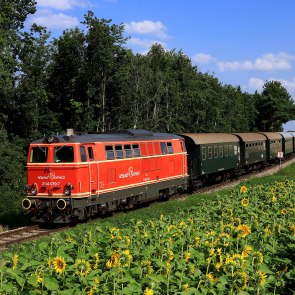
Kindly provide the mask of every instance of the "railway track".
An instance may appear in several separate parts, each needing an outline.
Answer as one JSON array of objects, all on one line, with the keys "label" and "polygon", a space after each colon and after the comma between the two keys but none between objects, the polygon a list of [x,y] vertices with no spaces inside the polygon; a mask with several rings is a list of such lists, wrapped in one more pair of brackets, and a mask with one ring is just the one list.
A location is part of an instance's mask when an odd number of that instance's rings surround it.
[{"label": "railway track", "polygon": [[28,226],[15,229],[6,231],[0,233],[0,251],[4,250],[11,246],[15,244],[20,244],[37,238],[47,236],[53,233],[63,231],[67,229],[69,227],[64,227],[52,229],[39,228],[38,224],[32,226]]}]

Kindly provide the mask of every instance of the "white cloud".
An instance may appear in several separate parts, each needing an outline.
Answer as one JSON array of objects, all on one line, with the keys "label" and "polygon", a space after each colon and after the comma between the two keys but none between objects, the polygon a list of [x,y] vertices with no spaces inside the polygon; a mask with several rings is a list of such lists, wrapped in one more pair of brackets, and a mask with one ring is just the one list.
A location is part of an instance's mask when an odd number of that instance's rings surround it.
[{"label": "white cloud", "polygon": [[144,39],[136,38],[131,38],[128,40],[128,44],[131,45],[137,46],[144,49],[150,48],[153,44],[160,44],[164,48],[166,47],[166,43],[161,41],[155,40]]},{"label": "white cloud", "polygon": [[37,0],[37,6],[40,7],[45,7],[58,10],[69,10],[75,7],[85,7],[90,5],[88,0]]},{"label": "white cloud", "polygon": [[254,77],[249,79],[248,84],[249,88],[250,88],[255,91],[256,89],[259,92],[263,91],[262,90],[262,88],[266,81],[262,80],[263,79],[255,78]]},{"label": "white cloud", "polygon": [[64,29],[71,28],[75,27],[79,25],[79,20],[75,17],[63,14],[64,13],[53,13],[49,11],[45,10],[41,11],[38,11],[38,13],[32,17],[31,17],[29,21],[31,24],[34,23],[41,25],[49,29]]},{"label": "white cloud", "polygon": [[142,20],[144,21],[136,22],[132,21],[131,23],[126,23],[125,26],[125,31],[128,33],[142,34],[147,34],[152,35],[158,37],[162,39],[165,39],[169,36],[164,32],[166,31],[166,27],[160,22],[159,21],[155,22],[148,20]]},{"label": "white cloud", "polygon": [[279,81],[282,85],[295,100],[295,75],[291,80],[281,79],[276,78],[272,77],[266,80],[264,80],[257,78],[253,77],[248,80],[248,88],[252,89],[253,91],[258,90],[256,91],[261,92],[263,89],[263,85],[268,81]]},{"label": "white cloud", "polygon": [[213,57],[209,54],[201,53],[199,53],[192,56],[192,62],[196,64],[207,64],[211,63],[215,61],[215,58]]},{"label": "white cloud", "polygon": [[217,65],[220,71],[232,71],[245,70],[243,71],[252,70],[268,71],[277,70],[288,70],[292,68],[291,60],[292,62],[295,58],[295,56],[289,55],[285,53],[281,52],[282,53],[275,54],[271,53],[265,54],[261,57],[258,58],[254,61],[235,61],[231,62],[217,61]]}]

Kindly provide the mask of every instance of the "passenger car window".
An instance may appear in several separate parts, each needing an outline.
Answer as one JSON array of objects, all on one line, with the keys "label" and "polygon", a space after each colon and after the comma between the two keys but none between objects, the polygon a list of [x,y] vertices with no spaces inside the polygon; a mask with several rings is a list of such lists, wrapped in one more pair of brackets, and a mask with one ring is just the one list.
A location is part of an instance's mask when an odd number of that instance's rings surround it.
[{"label": "passenger car window", "polygon": [[64,145],[65,146],[58,146],[54,147],[54,161],[57,162],[74,162],[74,150],[72,146],[68,146]]},{"label": "passenger car window", "polygon": [[36,147],[32,147],[30,157],[30,162],[33,163],[43,163],[47,162],[48,150],[48,148],[46,147],[42,147],[38,146]]},{"label": "passenger car window", "polygon": [[202,147],[202,160],[206,160],[206,147]]}]

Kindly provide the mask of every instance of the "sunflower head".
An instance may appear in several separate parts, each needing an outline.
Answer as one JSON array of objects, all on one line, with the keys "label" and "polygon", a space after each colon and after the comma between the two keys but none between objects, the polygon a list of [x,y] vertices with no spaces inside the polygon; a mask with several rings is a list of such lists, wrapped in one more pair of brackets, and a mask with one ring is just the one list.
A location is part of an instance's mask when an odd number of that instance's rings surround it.
[{"label": "sunflower head", "polygon": [[241,200],[241,203],[243,207],[247,207],[249,204],[249,200],[246,198],[245,198]]},{"label": "sunflower head", "polygon": [[77,259],[75,265],[76,270],[75,273],[80,276],[85,276],[90,273],[91,269],[91,266],[89,262],[83,259]]},{"label": "sunflower head", "polygon": [[248,190],[246,186],[242,186],[240,189],[241,194],[242,193],[246,193]]},{"label": "sunflower head", "polygon": [[52,262],[52,266],[53,265],[56,272],[57,273],[62,273],[64,272],[66,267],[66,263],[63,257],[55,257]]},{"label": "sunflower head", "polygon": [[237,230],[241,232],[239,235],[242,237],[245,237],[251,233],[251,231],[250,227],[246,226],[248,225],[242,224],[238,226],[237,229]]}]

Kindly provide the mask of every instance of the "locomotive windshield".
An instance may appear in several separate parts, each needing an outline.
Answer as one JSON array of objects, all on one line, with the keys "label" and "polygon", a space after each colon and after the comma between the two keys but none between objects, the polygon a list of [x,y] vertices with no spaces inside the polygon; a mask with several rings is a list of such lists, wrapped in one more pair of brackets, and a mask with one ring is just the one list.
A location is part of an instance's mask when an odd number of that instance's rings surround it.
[{"label": "locomotive windshield", "polygon": [[33,163],[42,163],[47,162],[48,150],[48,148],[46,147],[35,146],[37,147],[32,147],[30,157],[30,162]]},{"label": "locomotive windshield", "polygon": [[74,150],[72,146],[67,146],[63,145],[65,146],[60,146],[54,147],[54,161],[57,162],[74,162]]}]

